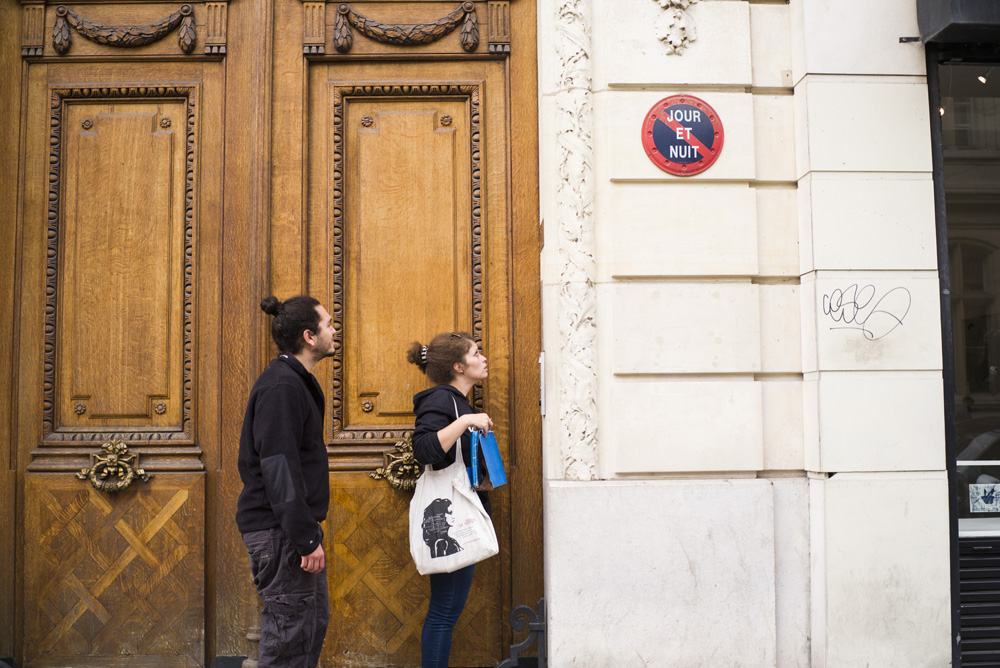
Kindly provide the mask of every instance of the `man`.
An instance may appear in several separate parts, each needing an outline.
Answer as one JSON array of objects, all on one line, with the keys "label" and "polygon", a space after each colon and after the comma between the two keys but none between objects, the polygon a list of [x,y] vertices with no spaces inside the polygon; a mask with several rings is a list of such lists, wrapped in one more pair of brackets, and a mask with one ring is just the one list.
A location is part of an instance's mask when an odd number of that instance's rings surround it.
[{"label": "man", "polygon": [[311,370],[318,361],[334,353],[332,316],[313,297],[299,296],[280,302],[273,296],[261,301],[261,309],[274,317],[270,332],[281,353],[261,374],[250,393],[239,446],[238,468],[244,486],[238,501],[236,520],[248,550],[253,578],[263,602],[258,665],[262,668],[313,668],[318,662],[329,618],[329,608],[325,559],[320,522],[325,519],[329,504],[328,462],[323,434],[325,398]]}]

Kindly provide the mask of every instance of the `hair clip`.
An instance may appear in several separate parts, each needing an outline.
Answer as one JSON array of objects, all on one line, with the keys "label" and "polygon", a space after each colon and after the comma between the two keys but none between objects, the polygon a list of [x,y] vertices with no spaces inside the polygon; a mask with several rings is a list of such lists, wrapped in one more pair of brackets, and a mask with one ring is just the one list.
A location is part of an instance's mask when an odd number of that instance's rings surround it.
[{"label": "hair clip", "polygon": [[426,345],[422,346],[421,355],[421,360],[425,365],[427,362],[427,358],[428,348]]}]

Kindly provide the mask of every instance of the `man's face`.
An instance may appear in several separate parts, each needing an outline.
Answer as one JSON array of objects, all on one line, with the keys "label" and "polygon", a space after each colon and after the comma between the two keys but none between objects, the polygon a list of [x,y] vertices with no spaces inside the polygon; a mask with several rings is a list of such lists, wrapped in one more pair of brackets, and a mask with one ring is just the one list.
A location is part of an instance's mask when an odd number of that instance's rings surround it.
[{"label": "man's face", "polygon": [[334,338],[336,331],[332,324],[332,317],[323,306],[319,305],[316,310],[320,317],[317,331],[313,333],[312,350],[313,357],[316,361],[334,355]]}]

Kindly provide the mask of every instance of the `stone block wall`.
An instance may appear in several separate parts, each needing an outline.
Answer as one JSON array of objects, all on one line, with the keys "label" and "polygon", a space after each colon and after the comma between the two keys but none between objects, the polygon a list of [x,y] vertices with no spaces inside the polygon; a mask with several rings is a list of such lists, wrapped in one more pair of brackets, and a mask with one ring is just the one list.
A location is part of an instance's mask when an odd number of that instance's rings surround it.
[{"label": "stone block wall", "polygon": [[[947,482],[945,475],[941,345],[927,92],[922,45],[898,41],[917,32],[914,0],[681,1],[539,0],[541,198],[546,243],[542,255],[545,369],[546,575],[551,666],[619,666],[938,667],[950,663]],[[701,174],[681,178],[659,170],[645,155],[639,135],[644,116],[658,100],[674,94],[695,94],[717,110],[725,127],[725,145],[717,163]]]}]

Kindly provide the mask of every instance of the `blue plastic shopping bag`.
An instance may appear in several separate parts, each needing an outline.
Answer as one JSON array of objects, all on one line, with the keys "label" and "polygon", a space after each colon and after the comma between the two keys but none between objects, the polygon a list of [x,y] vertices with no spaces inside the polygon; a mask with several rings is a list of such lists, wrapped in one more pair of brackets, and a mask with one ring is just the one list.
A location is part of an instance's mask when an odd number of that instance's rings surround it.
[{"label": "blue plastic shopping bag", "polygon": [[[471,437],[471,463],[467,468],[471,484],[475,488],[486,482],[491,482],[494,489],[507,482],[505,470],[496,437],[492,431],[484,433],[473,429]],[[481,480],[480,456],[485,466],[486,477]]]}]

